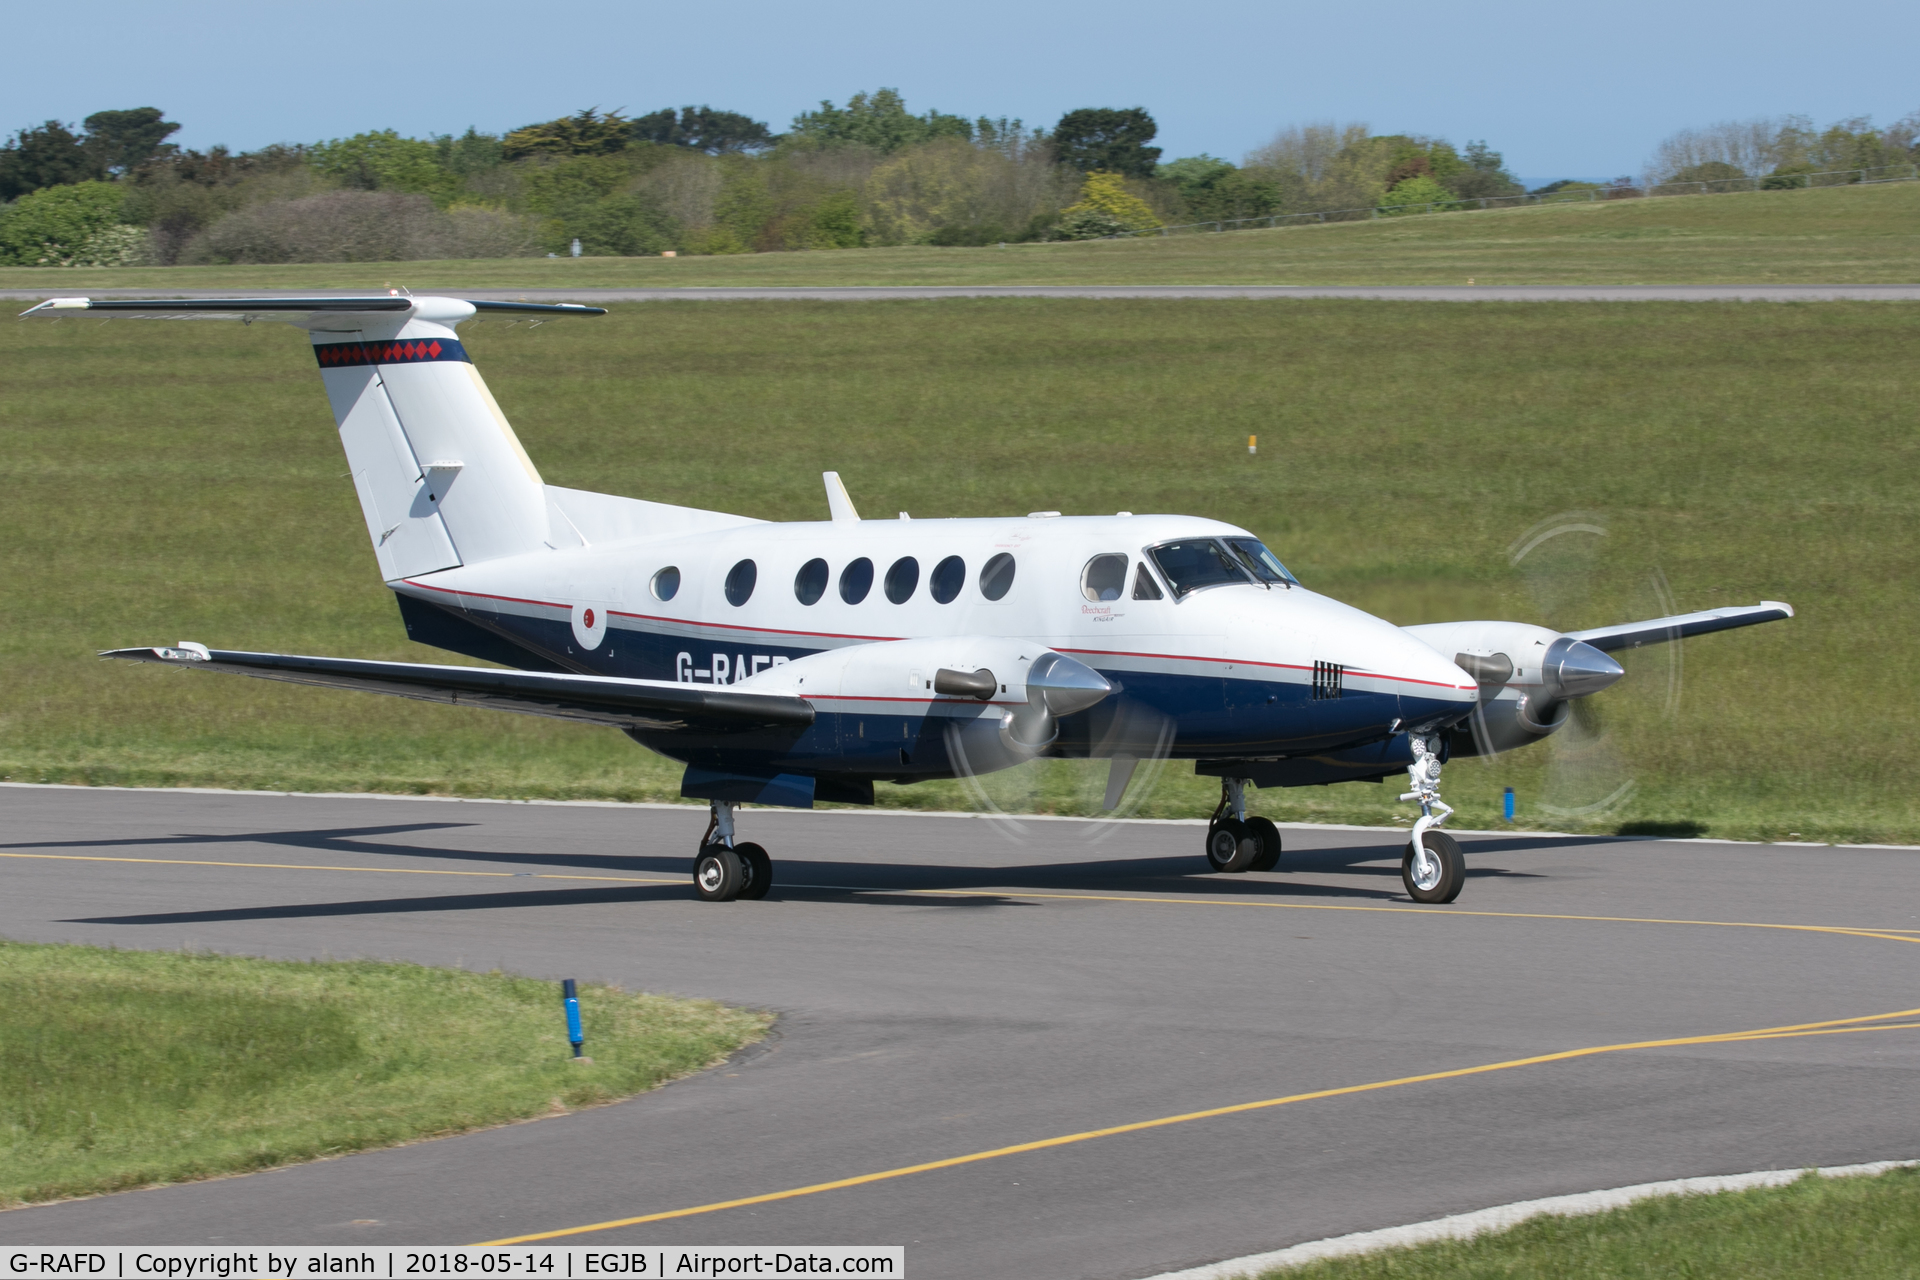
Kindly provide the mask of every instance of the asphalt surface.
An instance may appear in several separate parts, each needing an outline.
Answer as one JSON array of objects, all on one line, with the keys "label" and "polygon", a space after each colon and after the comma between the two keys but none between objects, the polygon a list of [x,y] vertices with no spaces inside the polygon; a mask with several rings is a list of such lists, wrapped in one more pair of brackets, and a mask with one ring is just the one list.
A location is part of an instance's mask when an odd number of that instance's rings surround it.
[{"label": "asphalt surface", "polygon": [[[704,996],[780,1011],[775,1039],[727,1065],[614,1107],[285,1170],[0,1213],[0,1244],[483,1242],[694,1207],[1182,1113],[1605,1046],[1865,1017],[1920,1007],[1920,851],[1468,835],[1468,888],[1453,908],[1414,907],[1402,894],[1395,832],[1289,827],[1283,870],[1267,875],[1205,875],[1197,824],[1126,824],[1095,844],[1089,824],[1036,821],[1017,845],[980,820],[865,813],[747,812],[741,827],[775,856],[777,885],[764,903],[701,904],[686,877],[703,810],[0,787],[0,936],[300,957],[391,957]],[[1920,1030],[1894,1029],[1639,1049],[1516,1066],[1185,1121],[759,1204],[572,1236],[562,1243],[904,1244],[915,1277],[1130,1277],[1514,1201],[1671,1178],[1920,1156]]]},{"label": "asphalt surface", "polygon": [[[1349,298],[1418,301],[1920,301],[1920,284],[1782,284],[1768,285],[1289,286],[1285,285],[1180,285],[735,287],[425,290],[421,291],[472,299],[547,302],[586,302],[766,300],[843,301],[916,300],[955,298],[1246,299]],[[179,290],[99,289],[83,295],[102,298],[216,298],[237,296],[233,290]],[[0,298],[38,301],[51,296],[75,296],[79,288],[67,292],[0,290]],[[250,296],[354,296],[354,290],[316,290],[301,292],[273,291]]]}]

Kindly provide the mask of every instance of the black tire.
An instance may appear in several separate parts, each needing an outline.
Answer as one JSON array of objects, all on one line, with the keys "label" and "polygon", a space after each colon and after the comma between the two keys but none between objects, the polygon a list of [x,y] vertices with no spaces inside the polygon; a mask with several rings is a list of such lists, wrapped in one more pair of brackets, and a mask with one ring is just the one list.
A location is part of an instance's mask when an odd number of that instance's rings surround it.
[{"label": "black tire", "polygon": [[747,842],[734,845],[734,852],[744,863],[746,881],[737,896],[742,900],[760,900],[764,898],[771,886],[772,867],[770,858],[764,848],[755,843]]},{"label": "black tire", "polygon": [[1255,817],[1247,820],[1246,826],[1261,842],[1261,851],[1247,869],[1256,872],[1272,872],[1280,865],[1283,849],[1280,833],[1273,822],[1263,817]]},{"label": "black tire", "polygon": [[696,894],[704,901],[728,902],[736,899],[747,882],[746,864],[733,850],[721,845],[715,844],[703,847],[696,857],[693,873]]},{"label": "black tire", "polygon": [[1214,871],[1224,873],[1237,873],[1246,871],[1260,855],[1263,846],[1259,838],[1246,824],[1231,818],[1224,818],[1209,825],[1205,848],[1207,860]]},{"label": "black tire", "polygon": [[1457,898],[1464,884],[1465,869],[1463,855],[1457,842],[1445,832],[1429,831],[1422,838],[1428,853],[1439,863],[1437,876],[1428,885],[1417,884],[1413,872],[1414,848],[1410,840],[1403,855],[1402,872],[1403,884],[1413,901],[1424,903],[1451,903]]}]

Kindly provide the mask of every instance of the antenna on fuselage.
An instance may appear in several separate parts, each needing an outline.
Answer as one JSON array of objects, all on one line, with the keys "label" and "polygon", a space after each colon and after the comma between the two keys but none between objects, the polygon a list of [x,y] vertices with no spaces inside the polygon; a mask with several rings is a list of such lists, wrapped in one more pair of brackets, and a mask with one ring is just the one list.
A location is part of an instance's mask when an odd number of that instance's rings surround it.
[{"label": "antenna on fuselage", "polygon": [[827,471],[823,475],[832,521],[836,523],[858,523],[861,519],[838,473],[834,471]]}]

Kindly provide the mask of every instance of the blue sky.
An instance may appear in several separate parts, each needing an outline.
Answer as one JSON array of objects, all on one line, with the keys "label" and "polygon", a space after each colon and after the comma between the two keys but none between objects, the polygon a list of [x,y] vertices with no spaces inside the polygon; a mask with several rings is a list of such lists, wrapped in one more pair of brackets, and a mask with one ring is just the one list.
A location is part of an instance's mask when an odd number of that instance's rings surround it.
[{"label": "blue sky", "polygon": [[1207,151],[1236,161],[1287,123],[1365,121],[1377,131],[1487,139],[1523,178],[1635,173],[1660,139],[1679,127],[1798,111],[1823,122],[1864,113],[1883,123],[1920,108],[1920,77],[1911,72],[1920,5],[1874,0],[1818,11],[1773,0],[1627,1],[1580,5],[1474,0],[1449,6],[1378,0],[1365,4],[1049,2],[1021,6],[785,3],[680,4],[330,3],[96,0],[82,7],[39,4],[9,14],[9,72],[0,82],[0,131],[122,107],[157,105],[185,127],[175,140],[192,147],[314,140],[388,126],[413,135],[510,128],[593,105],[635,113],[690,103],[739,110],[783,129],[797,111],[882,85],[899,87],[911,108],[1016,117],[1047,126],[1072,107],[1145,105],[1157,119],[1168,158]]}]

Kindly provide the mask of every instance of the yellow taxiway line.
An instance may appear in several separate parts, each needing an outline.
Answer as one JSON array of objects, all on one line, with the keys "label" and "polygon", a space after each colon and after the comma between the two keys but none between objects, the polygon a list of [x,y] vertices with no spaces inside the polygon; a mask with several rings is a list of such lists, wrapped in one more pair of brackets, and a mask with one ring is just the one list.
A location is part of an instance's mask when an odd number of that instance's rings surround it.
[{"label": "yellow taxiway line", "polygon": [[[1918,1028],[1920,1023],[1895,1020],[1920,1017],[1920,1008],[1877,1015],[1699,1036],[1595,1046],[1230,1105],[1075,1133],[748,1197],[485,1242],[489,1246],[521,1244],[699,1215],[811,1195],[1113,1136],[1298,1103],[1620,1052]],[[1274,902],[1265,900],[1050,892],[997,889],[888,889],[869,886],[789,885],[785,887],[854,894],[887,893],[923,896],[991,897],[1182,906],[1207,906],[1585,922],[1756,929],[1822,933],[1910,943],[1920,942],[1920,930],[1687,919],[1484,911],[1348,904]],[[673,884],[681,879],[417,868],[367,867],[0,852],[0,857],[47,860],[489,878],[530,878],[618,883]]]},{"label": "yellow taxiway line", "polygon": [[[1281,902],[1254,899],[1124,894],[1063,893],[1010,889],[935,889],[778,883],[773,887],[853,894],[895,894],[925,896],[988,897],[1137,904],[1399,914],[1432,917],[1456,916],[1817,932],[1894,941],[1920,941],[1920,931],[1874,926],[1838,926],[1667,918],[1649,918],[1547,913],[1478,911],[1458,908]],[[189,866],[492,878],[532,878],[642,884],[682,884],[682,877],[632,877],[573,874],[268,863],[0,852],[2,858]]]},{"label": "yellow taxiway line", "polygon": [[1321,1099],[1332,1098],[1594,1056],[1632,1051],[1898,1029],[1920,1029],[1920,1022],[1896,1023],[1892,1020],[1920,1017],[1920,1008],[1877,1015],[1727,1033],[1587,1047],[1467,1067],[1296,1094],[1185,1113],[1065,1135],[737,1199],[482,1242],[486,1246],[517,1245],[694,1216],[797,1198],[1109,1137]]}]

